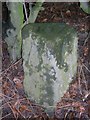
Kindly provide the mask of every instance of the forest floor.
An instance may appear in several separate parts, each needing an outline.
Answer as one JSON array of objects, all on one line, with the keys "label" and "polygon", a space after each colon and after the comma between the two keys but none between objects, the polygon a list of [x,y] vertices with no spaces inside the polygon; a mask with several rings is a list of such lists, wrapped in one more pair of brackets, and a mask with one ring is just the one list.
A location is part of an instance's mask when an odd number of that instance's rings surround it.
[{"label": "forest floor", "polygon": [[[83,12],[80,8],[78,4],[79,3],[45,3],[43,4],[44,10],[40,11],[36,20],[36,22],[43,22],[41,23],[50,22],[59,22],[59,23],[63,22],[69,25],[74,27],[77,31],[78,37],[78,63],[77,74],[72,83],[71,82],[69,88],[60,101],[57,105],[53,114],[51,112],[51,116],[48,115],[45,111],[43,107],[29,100],[25,95],[23,85],[24,74],[22,64],[22,58],[16,62],[12,64],[10,64],[10,57],[7,50],[7,46],[4,40],[3,39],[2,46],[3,57],[2,60],[3,60],[2,65],[2,79],[0,79],[1,82],[2,80],[2,93],[0,96],[3,100],[2,106],[1,106],[3,111],[2,116],[2,120],[7,120],[11,119],[13,120],[20,119],[37,120],[78,120],[76,119],[85,120],[89,120],[90,118],[90,23],[90,15]],[[3,9],[3,20],[4,22],[7,18],[7,9],[4,4]]]}]

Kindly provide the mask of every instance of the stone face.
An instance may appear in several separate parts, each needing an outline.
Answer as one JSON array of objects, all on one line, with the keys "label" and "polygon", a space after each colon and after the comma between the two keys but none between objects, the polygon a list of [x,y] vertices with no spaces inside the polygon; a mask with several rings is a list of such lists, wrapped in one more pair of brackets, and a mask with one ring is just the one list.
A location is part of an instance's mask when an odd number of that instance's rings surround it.
[{"label": "stone face", "polygon": [[64,23],[33,23],[25,26],[22,30],[22,36],[23,40],[22,51],[23,62],[24,74],[24,88],[27,95],[29,97],[37,103],[41,105],[43,105],[47,108],[51,106],[54,106],[60,99],[69,87],[69,84],[72,80],[72,76],[73,78],[76,73],[77,67],[77,35],[75,30],[69,26]]},{"label": "stone face", "polygon": [[23,11],[23,4],[19,2],[14,2],[16,3],[12,2],[7,2],[6,5],[7,7],[5,9],[7,8],[6,12],[7,12],[6,14],[7,18],[6,16],[7,21],[5,22],[6,21],[2,21],[2,32],[3,38],[8,46],[8,49],[7,47],[10,57],[10,63],[14,63],[15,62],[19,59],[21,58],[21,43],[22,45],[21,40],[20,31],[23,24],[23,18],[24,20]]}]

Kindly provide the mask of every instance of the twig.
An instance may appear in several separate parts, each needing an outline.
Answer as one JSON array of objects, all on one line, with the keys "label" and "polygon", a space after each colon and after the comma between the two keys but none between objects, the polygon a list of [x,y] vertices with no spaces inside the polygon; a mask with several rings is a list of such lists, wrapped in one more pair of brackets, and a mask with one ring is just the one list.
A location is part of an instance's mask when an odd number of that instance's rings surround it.
[{"label": "twig", "polygon": [[[24,117],[23,115],[16,107],[17,112],[25,119],[25,115]],[[20,100],[16,101],[16,104],[17,102],[20,108],[21,105]]]},{"label": "twig", "polygon": [[89,73],[90,71],[87,66],[83,63],[83,65],[86,69]]},{"label": "twig", "polygon": [[28,24],[28,20],[27,11],[26,7],[25,2],[23,4],[25,12],[26,21]]},{"label": "twig", "polygon": [[83,46],[85,46],[85,45],[88,40],[90,36],[90,32],[84,42]]},{"label": "twig", "polygon": [[68,109],[65,115],[64,120],[66,120],[68,115],[71,110],[72,109]]},{"label": "twig", "polygon": [[65,105],[57,108],[60,109],[69,107],[73,108],[74,106],[75,105],[67,104],[69,105]]},{"label": "twig", "polygon": [[9,66],[8,68],[1,72],[1,75],[5,74],[9,69],[13,67],[21,61],[22,61],[22,58],[19,59],[19,60]]},{"label": "twig", "polygon": [[[0,106],[3,107],[8,103],[9,104],[13,102],[15,102],[15,98],[12,98],[12,100],[5,103]],[[22,98],[24,99],[18,99],[21,101],[27,98]]]},{"label": "twig", "polygon": [[88,88],[85,76],[84,71],[82,66],[81,70],[82,68],[82,72],[83,78],[85,82],[86,89],[88,92]]},{"label": "twig", "polygon": [[88,92],[85,96],[83,100],[84,101],[87,99],[90,94],[90,92]]},{"label": "twig", "polygon": [[0,119],[1,120],[5,118],[10,115],[12,114],[10,113],[6,115]]},{"label": "twig", "polygon": [[[6,77],[11,83],[13,86],[13,87],[18,94],[19,95],[18,91],[15,86],[13,81],[11,80],[9,79],[11,78]],[[9,87],[9,89],[10,89],[10,88]],[[15,92],[14,91],[14,93],[15,93]]]},{"label": "twig", "polygon": [[12,99],[16,99],[11,97],[10,97],[2,93],[0,93],[0,96],[9,98],[9,100]]},{"label": "twig", "polygon": [[11,105],[7,102],[8,105],[13,113],[13,114],[15,118],[16,120],[18,116],[16,115],[15,114],[15,113]]},{"label": "twig", "polygon": [[[82,68],[82,66],[83,65],[79,66],[78,71],[78,80],[80,93],[82,95],[81,87],[80,76]],[[80,68],[80,71],[79,69]]]}]

